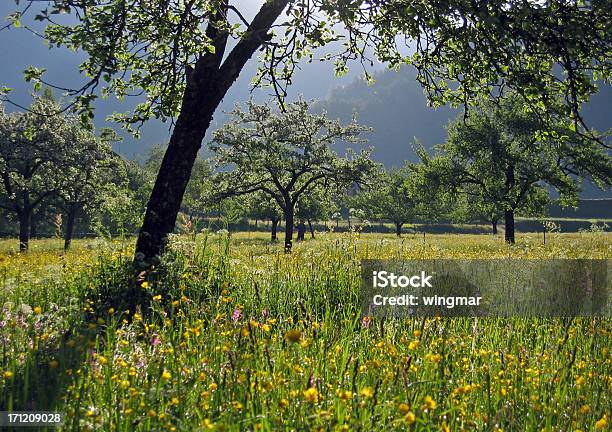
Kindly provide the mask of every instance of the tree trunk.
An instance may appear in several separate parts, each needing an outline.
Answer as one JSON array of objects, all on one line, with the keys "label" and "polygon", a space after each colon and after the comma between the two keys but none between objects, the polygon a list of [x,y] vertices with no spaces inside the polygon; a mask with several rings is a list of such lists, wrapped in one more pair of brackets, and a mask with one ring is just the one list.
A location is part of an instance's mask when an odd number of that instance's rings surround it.
[{"label": "tree trunk", "polygon": [[498,233],[498,231],[497,226],[498,222],[497,220],[493,220],[491,221],[492,225],[492,231],[493,235],[497,235]]},{"label": "tree trunk", "polygon": [[271,241],[274,242],[278,241],[277,240],[277,229],[279,221],[279,219],[272,219],[271,237]]},{"label": "tree trunk", "polygon": [[505,240],[507,243],[514,244],[515,242],[515,230],[514,211],[510,209],[506,210],[504,215],[505,219]]},{"label": "tree trunk", "polygon": [[32,211],[26,208],[19,213],[19,246],[20,252],[27,252],[29,248],[30,228]]},{"label": "tree trunk", "polygon": [[307,219],[308,224],[309,226],[309,230],[311,234],[311,238],[314,239],[315,237],[315,235],[312,223],[310,219]]},{"label": "tree trunk", "polygon": [[285,247],[285,251],[290,252],[292,248],[292,241],[294,225],[294,210],[293,206],[287,206],[287,209],[285,211],[285,241],[284,239]]},{"label": "tree trunk", "polygon": [[76,217],[77,209],[76,204],[70,204],[67,215],[66,228],[64,236],[64,250],[68,250],[70,248],[74,230],[74,225]]},{"label": "tree trunk", "polygon": [[224,19],[221,11],[205,32],[215,47],[215,52],[203,56],[196,62],[195,67],[187,71],[187,84],[182,98],[181,107],[169,144],[161,164],[147,207],[136,245],[135,260],[149,266],[162,253],[169,234],[173,231],[180,206],[196,157],[216,109],[223,98],[236,79],[246,63],[263,42],[269,39],[268,32],[274,22],[286,7],[288,0],[272,0],[264,3],[258,13],[253,19],[244,36],[223,61],[228,35],[216,21]]},{"label": "tree trunk", "polygon": [[401,237],[401,235],[403,223],[397,222],[395,223],[396,229],[396,233],[397,237]]}]

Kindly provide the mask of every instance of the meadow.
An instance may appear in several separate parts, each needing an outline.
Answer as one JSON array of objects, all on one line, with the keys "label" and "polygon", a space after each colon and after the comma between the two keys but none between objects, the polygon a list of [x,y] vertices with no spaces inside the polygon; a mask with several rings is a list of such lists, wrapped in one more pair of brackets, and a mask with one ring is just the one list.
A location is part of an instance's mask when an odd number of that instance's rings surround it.
[{"label": "meadow", "polygon": [[288,430],[523,431],[609,430],[612,400],[611,318],[416,318],[396,320],[364,320],[359,310],[360,259],[495,258],[612,258],[612,233],[551,234],[544,245],[540,235],[520,235],[515,246],[504,245],[502,237],[483,235],[409,235],[399,239],[391,235],[349,233],[321,235],[298,244],[286,255],[279,244],[269,244],[267,233],[217,233],[175,237],[160,266],[139,276],[136,288],[152,298],[151,309],[130,315],[106,302],[119,297],[129,284],[132,240],[78,239],[69,253],[62,253],[60,240],[35,240],[28,255],[18,254],[16,240],[0,240],[0,410],[47,410],[67,413],[63,430],[248,431]]}]

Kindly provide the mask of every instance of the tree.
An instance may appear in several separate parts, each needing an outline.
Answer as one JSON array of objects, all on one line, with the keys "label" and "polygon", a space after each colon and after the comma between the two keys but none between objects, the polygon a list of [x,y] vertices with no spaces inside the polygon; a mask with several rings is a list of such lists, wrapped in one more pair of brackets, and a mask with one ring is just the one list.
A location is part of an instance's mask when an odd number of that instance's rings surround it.
[{"label": "tree", "polygon": [[[464,191],[463,196],[455,196],[453,202],[454,211],[452,215],[461,220],[467,220],[473,222],[488,222],[491,226],[493,235],[498,235],[498,223],[504,219],[505,210],[502,202],[493,201],[488,197],[480,192],[478,185],[466,185],[463,188]],[[546,213],[551,202],[548,189],[539,185],[535,185],[529,192],[521,206],[517,208],[517,215],[535,217],[543,217]]]},{"label": "tree", "polygon": [[277,242],[277,235],[278,225],[283,215],[282,210],[278,204],[273,198],[261,191],[253,193],[249,197],[248,208],[248,215],[258,220],[270,220],[271,224],[271,242]]},{"label": "tree", "polygon": [[7,114],[0,105],[0,176],[2,180],[2,187],[0,191],[0,206],[16,214],[19,221],[19,237],[20,251],[24,252],[28,250],[32,215],[35,209],[45,200],[57,194],[66,184],[65,172],[71,168],[73,154],[69,137],[74,125],[70,120],[58,114],[59,104],[49,98],[36,96],[29,112],[18,112]]},{"label": "tree", "polygon": [[430,180],[443,188],[449,188],[458,193],[477,195],[479,201],[494,213],[499,210],[503,211],[505,226],[505,240],[510,243],[515,243],[514,217],[517,211],[536,211],[544,205],[548,187],[556,188],[563,202],[576,202],[580,186],[580,179],[587,177],[600,186],[609,185],[612,180],[612,159],[598,145],[558,122],[556,130],[544,131],[540,118],[517,98],[507,98],[498,103],[485,102],[478,110],[472,110],[467,119],[461,118],[450,125],[447,142],[438,148],[438,156],[430,159],[425,153],[421,153],[423,162],[430,174]]},{"label": "tree", "polygon": [[374,186],[356,195],[354,205],[364,210],[369,218],[380,220],[386,220],[392,222],[395,226],[397,236],[400,237],[402,228],[404,224],[414,219],[415,215],[415,210],[414,201],[406,187],[406,182],[409,175],[409,167],[405,167],[397,170],[390,170],[380,173],[378,180]]},{"label": "tree", "polygon": [[70,154],[71,160],[66,166],[62,174],[65,178],[63,185],[58,191],[60,201],[59,205],[66,212],[66,227],[64,233],[64,249],[68,250],[71,244],[77,213],[87,206],[98,207],[105,196],[104,192],[104,185],[112,181],[113,173],[118,168],[119,160],[112,151],[110,143],[118,140],[114,132],[108,129],[102,130],[101,137],[96,137],[91,131],[81,128],[79,123],[74,122],[71,127],[66,138],[70,143]]},{"label": "tree", "polygon": [[[98,91],[104,96],[147,95],[130,114],[114,116],[129,127],[138,126],[152,117],[161,119],[176,118],[170,142],[154,185],[135,252],[149,261],[161,253],[168,234],[172,232],[193,164],[215,110],[247,62],[258,49],[263,49],[263,64],[255,80],[256,84],[270,84],[281,99],[300,59],[312,61],[314,49],[344,38],[341,52],[325,54],[324,59],[334,59],[337,74],[347,73],[347,61],[355,59],[368,64],[367,52],[374,52],[378,59],[396,68],[407,62],[417,67],[419,80],[434,104],[450,103],[467,106],[479,95],[501,94],[507,89],[515,90],[546,119],[552,113],[551,94],[564,94],[566,102],[555,112],[573,122],[575,130],[581,123],[580,106],[595,91],[597,78],[610,82],[609,4],[607,0],[580,1],[562,0],[535,2],[520,0],[464,1],[326,1],[265,0],[252,20],[247,20],[244,7],[230,4],[230,0],[46,0],[38,3],[49,5],[36,15],[36,19],[48,23],[44,36],[50,46],[65,46],[75,51],[83,50],[87,56],[81,67],[90,79],[79,88],[66,91],[75,98],[73,106],[87,120]],[[43,81],[44,69],[29,67],[24,77],[38,85]],[[58,24],[53,15],[67,12],[78,18],[76,23]],[[25,14],[31,7],[27,6],[8,17],[19,27]],[[586,127],[580,132],[594,138]],[[232,49],[228,40],[237,39]],[[286,18],[279,19],[284,10]]]},{"label": "tree", "polygon": [[359,135],[369,129],[354,122],[342,127],[339,121],[330,119],[324,114],[310,114],[307,102],[301,100],[287,105],[285,112],[277,113],[268,105],[258,105],[251,101],[247,105],[248,111],[243,111],[238,107],[232,113],[234,120],[215,132],[211,150],[215,153],[218,168],[236,167],[232,170],[218,173],[220,187],[219,197],[242,195],[258,192],[262,192],[273,198],[283,211],[285,222],[285,250],[291,250],[296,206],[300,198],[316,188],[339,187],[366,180],[376,165],[369,159],[369,151],[363,150],[358,154],[350,152],[342,159],[329,147],[339,140],[351,143],[363,142]]},{"label": "tree", "polygon": [[332,203],[330,191],[321,187],[310,190],[307,194],[303,194],[299,199],[296,206],[296,214],[299,219],[305,220],[308,224],[309,230],[312,238],[315,238],[315,233],[313,225],[313,222],[325,220],[329,220],[335,207],[333,203]]}]

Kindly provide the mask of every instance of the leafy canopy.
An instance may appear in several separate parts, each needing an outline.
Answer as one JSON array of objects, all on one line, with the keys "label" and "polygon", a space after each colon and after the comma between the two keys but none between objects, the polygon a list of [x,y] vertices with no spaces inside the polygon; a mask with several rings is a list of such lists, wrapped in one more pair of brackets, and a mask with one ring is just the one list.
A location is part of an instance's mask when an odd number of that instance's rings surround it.
[{"label": "leafy canopy", "polygon": [[[120,98],[134,95],[141,98],[134,111],[114,115],[115,119],[129,125],[140,124],[152,117],[163,119],[174,117],[181,111],[181,100],[190,72],[198,61],[210,59],[220,64],[225,52],[227,58],[220,67],[221,78],[237,65],[225,51],[229,40],[236,40],[236,47],[249,39],[260,43],[263,51],[261,67],[254,81],[258,85],[271,85],[281,99],[299,61],[312,61],[317,47],[330,46],[321,58],[334,62],[337,75],[346,73],[350,60],[361,61],[366,75],[375,58],[395,68],[409,62],[417,67],[418,79],[434,105],[450,103],[467,107],[481,95],[499,96],[510,90],[517,93],[530,108],[540,116],[545,124],[551,124],[554,116],[565,118],[578,132],[603,141],[583,123],[579,108],[596,90],[596,80],[611,83],[612,35],[612,10],[608,0],[309,0],[270,0],[262,2],[261,11],[286,10],[270,27],[245,17],[245,9],[236,2],[225,0],[48,0],[39,2],[42,10],[35,18],[48,23],[43,36],[51,46],[64,46],[88,55],[80,67],[88,79],[81,88],[64,90],[77,98],[75,108],[89,117],[94,98],[113,94]],[[40,83],[45,69],[28,68],[25,79]],[[10,15],[15,26],[21,26],[27,7]],[[69,13],[76,21],[58,19],[61,13]],[[563,104],[555,103],[556,95],[563,95]]]},{"label": "leafy canopy", "polygon": [[600,146],[569,129],[560,120],[552,132],[542,131],[543,126],[539,118],[523,104],[518,97],[503,99],[499,105],[491,102],[484,103],[466,119],[458,119],[450,125],[447,142],[439,147],[437,157],[431,158],[424,152],[420,152],[430,183],[462,194],[478,196],[476,202],[481,211],[491,214],[504,211],[543,205],[547,194],[546,186],[556,188],[565,204],[573,203],[577,200],[581,180],[588,177],[602,188],[612,183],[612,160]]},{"label": "leafy canopy", "polygon": [[301,100],[286,106],[286,112],[277,113],[268,105],[259,105],[251,101],[247,104],[248,111],[243,111],[238,107],[232,113],[234,120],[215,132],[211,149],[215,153],[217,166],[232,170],[219,173],[221,195],[241,195],[261,191],[273,198],[284,211],[292,210],[302,194],[317,187],[346,187],[351,184],[367,181],[375,166],[369,157],[369,149],[356,153],[350,149],[345,157],[339,157],[331,147],[338,140],[350,143],[364,143],[360,135],[370,129],[354,122],[344,126],[337,120],[329,119],[326,114],[311,114],[307,101]]}]

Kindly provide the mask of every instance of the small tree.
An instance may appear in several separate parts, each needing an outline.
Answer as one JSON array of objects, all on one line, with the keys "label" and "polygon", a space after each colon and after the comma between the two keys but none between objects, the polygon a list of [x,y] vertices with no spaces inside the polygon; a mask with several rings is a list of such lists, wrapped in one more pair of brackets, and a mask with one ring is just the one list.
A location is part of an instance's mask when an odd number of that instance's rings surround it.
[{"label": "small tree", "polygon": [[312,190],[307,194],[303,194],[301,198],[298,200],[296,213],[298,218],[304,220],[308,223],[309,230],[312,238],[315,238],[315,233],[313,225],[313,222],[328,220],[331,216],[335,207],[331,199],[331,194],[323,188],[319,187]]},{"label": "small tree", "polygon": [[458,193],[469,194],[477,193],[481,201],[491,209],[503,209],[505,225],[505,241],[515,243],[515,213],[522,210],[529,211],[540,210],[543,205],[542,195],[546,195],[546,187],[554,187],[560,194],[562,201],[567,203],[576,201],[580,187],[580,178],[588,177],[601,186],[611,183],[612,175],[611,158],[594,142],[559,124],[557,130],[543,132],[539,118],[516,98],[503,99],[499,104],[483,103],[478,110],[473,110],[467,119],[459,119],[450,125],[447,142],[438,148],[439,155],[431,160],[423,151],[421,157],[433,182],[445,189],[451,189]]},{"label": "small tree", "polygon": [[329,147],[338,140],[353,143],[363,142],[359,135],[369,129],[354,122],[342,127],[339,121],[329,119],[326,114],[310,114],[307,102],[301,100],[286,106],[286,112],[276,114],[270,106],[248,102],[248,111],[243,111],[238,107],[233,112],[234,120],[215,132],[211,149],[216,154],[218,167],[236,167],[231,171],[221,172],[218,177],[223,190],[218,196],[244,195],[260,191],[274,199],[283,211],[285,222],[285,250],[291,251],[296,205],[300,198],[316,187],[326,188],[366,181],[375,165],[369,158],[369,151],[363,151],[358,154],[351,152],[344,158],[340,157]]},{"label": "small tree", "polygon": [[81,128],[78,124],[73,124],[67,138],[71,144],[71,150],[70,154],[71,160],[63,174],[66,177],[62,187],[58,192],[59,199],[59,205],[66,213],[64,236],[64,250],[70,249],[77,213],[87,206],[98,207],[105,196],[104,191],[104,186],[113,180],[113,172],[117,170],[119,162],[118,158],[113,154],[110,143],[117,140],[116,136],[112,130],[104,129],[99,139],[89,131]]},{"label": "small tree", "polygon": [[271,224],[271,242],[277,242],[277,235],[278,225],[283,215],[282,210],[276,201],[271,197],[263,192],[256,192],[250,195],[248,214],[257,220],[270,220]]},{"label": "small tree", "polygon": [[16,214],[19,222],[19,237],[20,251],[28,251],[32,213],[45,200],[57,194],[66,183],[65,171],[71,169],[73,151],[69,137],[74,125],[69,118],[57,114],[60,108],[59,104],[50,98],[36,96],[30,111],[22,113],[18,112],[7,114],[0,104],[0,175],[2,182],[0,189],[0,206]]},{"label": "small tree", "polygon": [[395,225],[396,235],[400,238],[403,225],[415,218],[415,211],[414,200],[406,186],[409,174],[408,167],[397,170],[390,170],[380,173],[378,180],[371,188],[356,195],[353,204],[366,212],[368,218],[389,221]]}]

